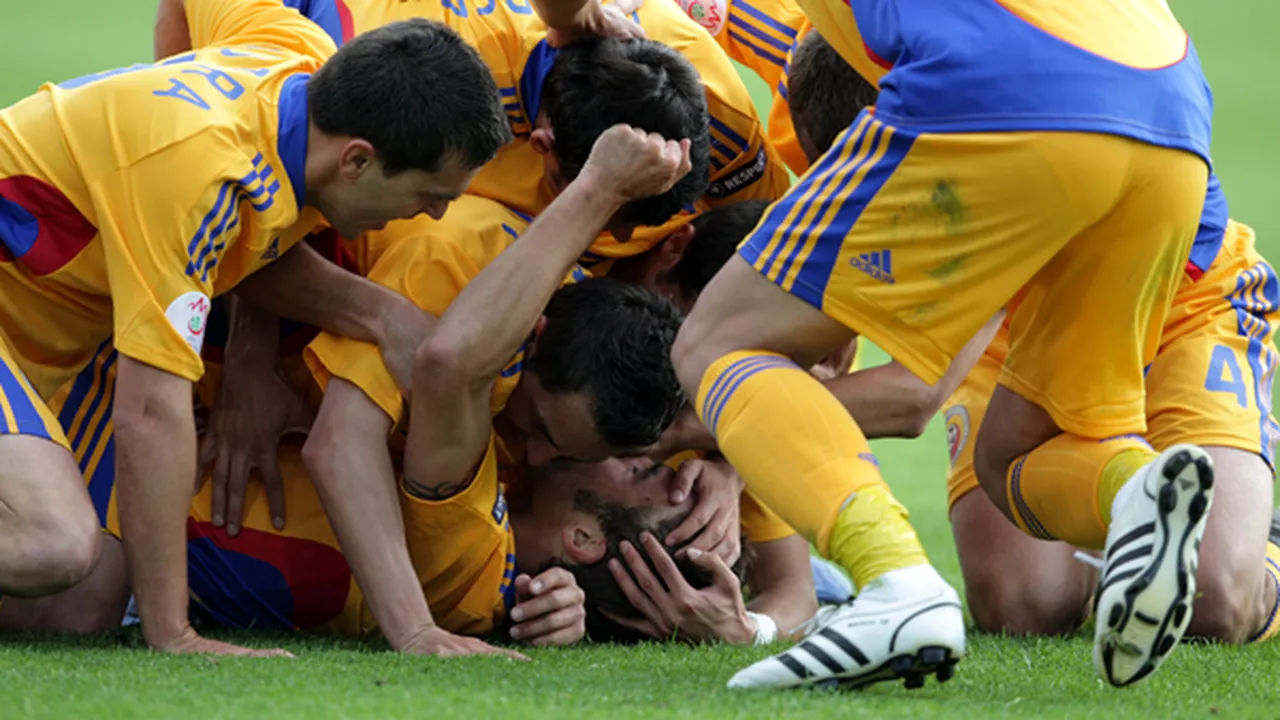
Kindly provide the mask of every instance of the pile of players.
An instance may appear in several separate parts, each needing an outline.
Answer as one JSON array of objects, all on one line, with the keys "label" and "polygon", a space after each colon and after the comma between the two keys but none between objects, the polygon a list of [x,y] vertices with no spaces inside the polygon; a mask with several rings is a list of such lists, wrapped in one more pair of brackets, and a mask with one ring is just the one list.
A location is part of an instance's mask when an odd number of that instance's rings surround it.
[{"label": "pile of players", "polygon": [[[162,0],[156,28],[156,61],[47,86],[0,115],[0,628],[98,631],[136,613],[148,645],[162,651],[273,655],[201,637],[195,627],[278,628],[385,637],[396,651],[445,655],[517,652],[484,642],[497,634],[532,646],[657,637],[763,644],[803,635],[798,645],[735,674],[734,688],[949,678],[965,650],[960,598],[932,567],[866,440],[917,436],[935,413],[945,411],[952,463],[947,492],[971,615],[980,629],[1043,634],[1070,632],[1096,613],[1095,664],[1108,683],[1125,686],[1150,674],[1186,632],[1231,642],[1262,641],[1280,632],[1280,546],[1269,540],[1276,422],[1269,416],[1280,281],[1228,210],[1208,157],[1211,100],[1193,46],[1160,1],[1099,2],[1065,15],[1033,3],[853,2],[597,0]],[[857,599],[818,610],[810,543],[851,577]],[[766,131],[730,58],[777,88]],[[892,364],[852,370],[860,335],[889,351]]]}]

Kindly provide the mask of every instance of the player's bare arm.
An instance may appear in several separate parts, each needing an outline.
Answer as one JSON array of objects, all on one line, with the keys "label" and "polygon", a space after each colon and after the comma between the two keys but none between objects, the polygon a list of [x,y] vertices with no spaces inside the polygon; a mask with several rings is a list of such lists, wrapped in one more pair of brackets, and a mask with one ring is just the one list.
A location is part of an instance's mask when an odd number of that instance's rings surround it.
[{"label": "player's bare arm", "polygon": [[914,438],[921,434],[929,422],[976,364],[1003,322],[1004,312],[999,312],[981,328],[956,356],[938,383],[930,385],[896,362],[862,370],[830,380],[825,384],[856,420],[868,438],[897,437]]},{"label": "player's bare arm", "polygon": [[233,295],[226,296],[230,330],[224,356],[222,378],[205,432],[200,436],[199,461],[202,477],[211,472],[212,494],[212,522],[217,527],[225,527],[229,535],[236,536],[239,532],[250,471],[256,467],[265,487],[274,527],[283,529],[285,521],[284,492],[277,460],[278,443],[287,434],[308,432],[314,417],[305,402],[286,380],[279,363],[279,319]]},{"label": "player's bare arm", "polygon": [[644,38],[645,34],[642,28],[626,16],[641,7],[642,0],[622,0],[606,5],[597,0],[534,0],[533,5],[538,14],[548,26],[548,38],[553,46],[560,46],[584,37]]},{"label": "player's bare arm", "polygon": [[285,651],[238,648],[200,637],[189,625],[186,554],[186,510],[191,498],[190,471],[195,464],[196,444],[190,381],[122,355],[119,359],[114,416],[121,529],[146,642],[153,648],[173,652],[212,652],[251,655],[283,655]]},{"label": "player's bare arm", "polygon": [[[767,542],[753,544],[754,559],[748,571],[748,580],[752,598],[746,609],[751,613],[766,616],[776,627],[777,638],[788,637],[793,631],[815,615],[818,609],[810,558],[810,546],[802,536],[797,534]],[[753,628],[761,642],[767,639],[770,629],[762,626],[769,622],[752,616]]]},{"label": "player's bare arm", "polygon": [[569,269],[618,209],[628,201],[664,192],[689,170],[688,141],[673,141],[624,126],[614,126],[598,139],[582,172],[534,222],[516,244],[504,252],[464,288],[417,351],[409,438],[405,461],[406,489],[413,493],[436,492],[444,485],[461,489],[488,445],[492,423],[488,408],[489,388],[502,369],[531,333],[546,304]]},{"label": "player's bare arm", "polygon": [[157,61],[192,49],[184,4],[184,0],[160,0],[158,7],[154,35],[154,56]]},{"label": "player's bare arm", "polygon": [[521,660],[521,655],[497,649],[477,639],[454,635],[439,628],[433,619],[408,551],[396,482],[385,437],[392,427],[391,419],[357,386],[335,377],[329,383],[314,426],[303,451],[304,460],[326,510],[345,557],[385,637],[395,650],[407,653],[449,656],[475,654],[504,654]]}]

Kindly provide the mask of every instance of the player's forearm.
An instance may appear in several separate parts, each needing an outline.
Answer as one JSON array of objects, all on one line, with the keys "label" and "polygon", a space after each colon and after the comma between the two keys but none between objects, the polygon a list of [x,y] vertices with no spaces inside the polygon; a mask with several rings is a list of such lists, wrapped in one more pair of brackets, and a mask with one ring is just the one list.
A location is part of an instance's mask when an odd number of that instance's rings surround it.
[{"label": "player's forearm", "polygon": [[183,0],[160,0],[154,33],[154,56],[157,61],[192,49]]},{"label": "player's forearm", "polygon": [[394,648],[401,649],[415,634],[435,625],[406,546],[403,519],[394,472],[385,441],[385,434],[390,428],[389,419],[370,429],[361,414],[353,414],[347,427],[336,421],[345,412],[330,413],[323,407],[304,448],[304,460],[345,558],[382,632]]},{"label": "player's forearm", "polygon": [[279,317],[239,298],[234,293],[226,296],[229,324],[227,344],[224,350],[224,377],[234,377],[243,372],[265,371],[274,367],[279,358],[279,338],[280,324]]},{"label": "player's forearm", "polygon": [[936,385],[929,385],[897,362],[862,370],[830,380],[825,384],[848,410],[868,438],[899,437],[917,437],[923,432],[928,423],[977,363],[1001,325],[1005,314],[1001,311],[977,332],[955,357],[948,369]]},{"label": "player's forearm", "polygon": [[778,540],[756,545],[756,557],[749,574],[753,597],[747,608],[752,612],[769,616],[777,624],[781,638],[816,614],[818,608],[810,564],[808,543],[799,534]]},{"label": "player's forearm", "polygon": [[274,315],[310,325],[358,340],[376,343],[384,336],[384,325],[388,318],[409,302],[393,291],[350,272],[327,260],[306,243],[299,243],[274,262],[245,279],[235,290],[241,298]]},{"label": "player's forearm", "polygon": [[598,235],[610,218],[623,204],[619,197],[606,191],[585,171],[542,212],[516,243],[502,253],[466,286],[445,312],[425,343],[433,346],[423,351],[435,356],[450,355],[464,360],[469,384],[488,384],[528,337],[547,303],[575,261]]},{"label": "player's forearm", "polygon": [[590,5],[599,0],[533,0],[534,8],[541,19],[549,26],[555,28],[571,28],[579,26]]},{"label": "player's forearm", "polygon": [[141,364],[121,356],[114,418],[118,502],[122,534],[145,639],[153,648],[164,649],[188,629],[188,598],[186,552],[186,521],[192,494],[192,477],[197,455],[190,382],[150,368],[137,372]]}]

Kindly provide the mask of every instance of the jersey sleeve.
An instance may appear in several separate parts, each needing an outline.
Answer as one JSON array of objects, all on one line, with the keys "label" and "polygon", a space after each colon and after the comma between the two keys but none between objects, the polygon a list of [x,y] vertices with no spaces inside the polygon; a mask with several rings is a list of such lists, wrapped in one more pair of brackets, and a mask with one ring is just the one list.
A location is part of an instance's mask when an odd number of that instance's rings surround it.
[{"label": "jersey sleeve", "polygon": [[401,489],[401,499],[408,548],[428,602],[439,625],[450,632],[472,635],[486,635],[499,623],[514,598],[515,559],[513,534],[509,522],[507,504],[499,478],[497,453],[492,435],[487,451],[470,485],[457,495],[438,501],[422,500]]},{"label": "jersey sleeve", "polygon": [[768,142],[765,129],[753,107],[741,108],[713,96],[708,92],[708,107],[710,119],[711,170],[710,184],[706,194],[706,202],[712,207],[750,200],[763,200],[772,202],[784,195],[790,185],[790,176],[778,155]]},{"label": "jersey sleeve", "polygon": [[[386,248],[368,275],[368,279],[398,292],[426,311],[439,317],[486,262],[501,249],[476,242],[475,233],[468,237],[466,228],[456,228],[457,235],[444,232],[443,224],[424,218],[395,223],[370,240]],[[316,337],[307,347],[304,357],[316,380],[323,389],[334,376],[356,385],[396,422],[400,421],[404,412],[404,401],[399,388],[383,362],[379,347],[326,331]]]},{"label": "jersey sleeve", "polygon": [[[89,187],[98,215],[98,222],[113,307],[113,342],[121,354],[195,382],[200,379],[205,369],[200,356],[213,288],[210,272],[238,231],[240,194],[236,150],[209,131],[98,178]],[[228,158],[221,168],[209,159],[221,156]]]},{"label": "jersey sleeve", "polygon": [[743,491],[740,501],[740,524],[749,541],[756,543],[770,542],[795,535],[797,533],[785,521],[764,505],[752,493]]},{"label": "jersey sleeve", "polygon": [[788,80],[792,59],[799,43],[812,28],[806,19],[801,25],[797,33],[796,39],[787,53],[786,63],[783,74],[773,89],[772,102],[767,124],[767,134],[770,144],[794,175],[801,176],[808,170],[809,164],[799,143],[791,115],[789,103],[789,89]]},{"label": "jersey sleeve", "polygon": [[788,53],[797,37],[800,26],[805,22],[805,14],[793,0],[679,0],[681,5],[692,18],[708,29],[731,58],[750,69],[770,87],[776,89],[785,72]]},{"label": "jersey sleeve", "polygon": [[[216,45],[265,45],[278,47],[322,61],[331,56],[336,50],[335,42],[325,30],[292,7],[288,7],[279,0],[185,0],[186,14],[192,48],[196,49]],[[291,4],[298,5],[297,0],[292,0]]]}]

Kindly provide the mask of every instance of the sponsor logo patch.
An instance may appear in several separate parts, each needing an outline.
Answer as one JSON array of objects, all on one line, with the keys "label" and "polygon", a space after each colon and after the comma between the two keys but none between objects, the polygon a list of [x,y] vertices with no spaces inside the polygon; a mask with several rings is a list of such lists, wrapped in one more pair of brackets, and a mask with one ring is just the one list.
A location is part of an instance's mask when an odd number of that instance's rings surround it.
[{"label": "sponsor logo patch", "polygon": [[761,147],[752,163],[739,169],[723,179],[712,182],[707,191],[707,196],[716,199],[724,198],[741,190],[758,180],[763,176],[767,163],[766,151]]},{"label": "sponsor logo patch", "polygon": [[879,281],[892,285],[897,282],[892,273],[892,257],[891,250],[876,251],[859,255],[850,259],[851,266]]}]

